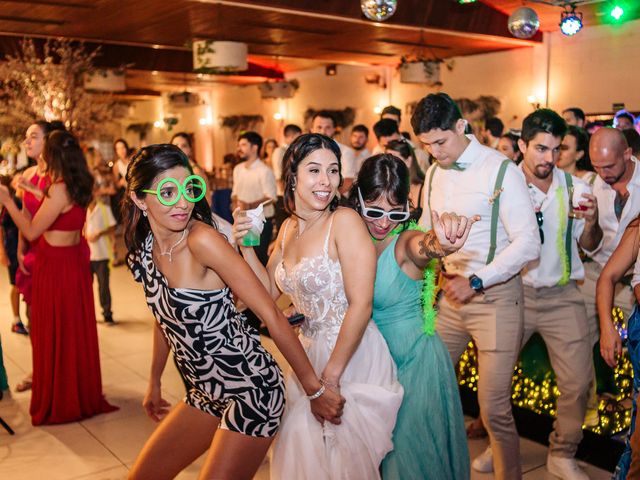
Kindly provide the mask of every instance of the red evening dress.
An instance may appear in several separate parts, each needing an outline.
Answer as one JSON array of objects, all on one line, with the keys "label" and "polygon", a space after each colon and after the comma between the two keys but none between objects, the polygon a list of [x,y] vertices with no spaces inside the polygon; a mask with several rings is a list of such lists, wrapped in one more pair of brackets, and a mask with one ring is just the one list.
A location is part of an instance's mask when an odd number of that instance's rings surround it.
[{"label": "red evening dress", "polygon": [[[33,382],[30,412],[33,425],[54,424],[75,421],[118,409],[106,401],[102,392],[101,373],[88,244],[83,237],[77,245],[60,247],[50,245],[43,234],[39,239],[33,274],[31,335],[33,356]],[[48,230],[82,231],[87,210],[76,205],[67,212],[60,215]]]},{"label": "red evening dress", "polygon": [[[25,273],[19,267],[16,273],[16,286],[22,295],[24,300],[27,305],[31,305],[33,271],[39,239],[36,239],[28,243],[24,256],[23,261],[24,268],[30,273]],[[23,204],[33,219],[42,204],[44,198],[39,198],[29,192],[25,191],[23,198]],[[50,185],[50,178],[48,174],[40,177],[36,171],[30,180],[31,184],[43,191]]]}]

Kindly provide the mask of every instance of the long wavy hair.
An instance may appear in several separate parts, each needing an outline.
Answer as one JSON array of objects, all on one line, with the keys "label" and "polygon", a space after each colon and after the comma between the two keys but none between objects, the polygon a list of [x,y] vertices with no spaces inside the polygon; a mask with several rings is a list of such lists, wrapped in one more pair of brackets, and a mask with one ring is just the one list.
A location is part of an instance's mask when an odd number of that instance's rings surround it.
[{"label": "long wavy hair", "polygon": [[[124,239],[127,249],[127,258],[132,258],[141,249],[151,229],[148,219],[141,214],[141,210],[137,207],[131,198],[131,191],[135,194],[137,198],[142,199],[148,195],[141,190],[150,189],[156,178],[164,171],[180,166],[188,170],[190,174],[193,174],[188,158],[177,146],[166,144],[149,145],[139,150],[132,159],[128,166],[126,175],[127,187],[121,206],[121,213],[125,229]],[[191,214],[191,218],[215,227],[210,208],[205,197],[195,204]]]},{"label": "long wavy hair", "polygon": [[[341,171],[341,152],[339,147],[334,140],[326,136],[319,134],[304,134],[295,139],[285,152],[283,159],[284,201],[285,211],[291,215],[295,215],[295,203],[294,192],[299,164],[310,155],[317,150],[326,149],[330,150],[336,157],[340,172],[340,180],[339,187],[343,182],[343,177]],[[329,206],[331,212],[337,208],[339,200],[337,194],[332,200]]]},{"label": "long wavy hair", "polygon": [[[359,200],[358,187],[364,201],[374,201],[382,197],[386,198],[389,203],[405,207],[409,199],[410,187],[410,173],[409,169],[403,160],[391,154],[379,154],[368,158],[361,166],[357,178],[350,189],[348,205],[360,214],[362,205]],[[410,218],[405,224],[414,219]]]},{"label": "long wavy hair", "polygon": [[[75,137],[69,132],[61,130],[54,130],[47,135],[43,152],[43,157],[47,165],[47,171],[54,180],[62,179],[67,189],[69,196],[74,203],[84,208],[88,206],[91,201],[94,183],[94,179],[89,170],[86,159]],[[44,191],[47,196],[50,187]]]}]

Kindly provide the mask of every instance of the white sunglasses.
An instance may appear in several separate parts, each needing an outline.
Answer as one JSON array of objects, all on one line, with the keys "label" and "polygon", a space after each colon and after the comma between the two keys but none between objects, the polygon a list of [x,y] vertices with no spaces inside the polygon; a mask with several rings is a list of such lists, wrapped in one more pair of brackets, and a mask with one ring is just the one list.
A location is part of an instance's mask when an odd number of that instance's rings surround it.
[{"label": "white sunglasses", "polygon": [[407,200],[406,211],[392,211],[388,212],[378,208],[370,207],[366,207],[359,187],[357,187],[362,216],[366,218],[374,220],[386,217],[391,221],[396,222],[402,222],[408,220],[410,216],[409,207],[409,203]]}]

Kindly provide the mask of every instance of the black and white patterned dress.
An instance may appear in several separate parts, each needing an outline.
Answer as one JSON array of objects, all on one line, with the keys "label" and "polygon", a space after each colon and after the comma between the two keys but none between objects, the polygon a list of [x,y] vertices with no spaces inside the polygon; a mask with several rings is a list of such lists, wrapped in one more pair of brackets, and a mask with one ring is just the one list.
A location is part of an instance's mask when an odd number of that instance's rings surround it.
[{"label": "black and white patterned dress", "polygon": [[152,254],[153,236],[150,232],[142,249],[129,263],[135,279],[143,284],[148,304],[168,341],[181,373],[190,385],[185,399],[185,403],[222,419],[219,427],[256,437],[271,437],[277,433],[285,402],[282,374],[274,359],[261,345],[258,332],[247,324],[244,316],[237,311],[228,288],[208,291],[188,288],[170,288],[165,277],[155,266]]}]

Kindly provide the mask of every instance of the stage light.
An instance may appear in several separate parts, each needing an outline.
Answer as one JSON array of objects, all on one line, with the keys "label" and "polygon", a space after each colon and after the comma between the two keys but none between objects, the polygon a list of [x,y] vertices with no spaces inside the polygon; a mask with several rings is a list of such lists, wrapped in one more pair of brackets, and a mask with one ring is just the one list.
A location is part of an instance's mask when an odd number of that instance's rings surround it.
[{"label": "stage light", "polygon": [[581,30],[583,26],[582,19],[582,13],[575,11],[575,7],[573,5],[570,10],[568,9],[562,12],[561,17],[560,28],[562,33],[567,36],[572,36],[576,34]]},{"label": "stage light", "polygon": [[612,9],[610,13],[610,16],[614,18],[616,21],[620,19],[624,14],[624,12],[623,8],[618,5],[615,5]]},{"label": "stage light", "polygon": [[457,0],[457,3],[460,4],[467,4],[474,3],[478,0]]}]

